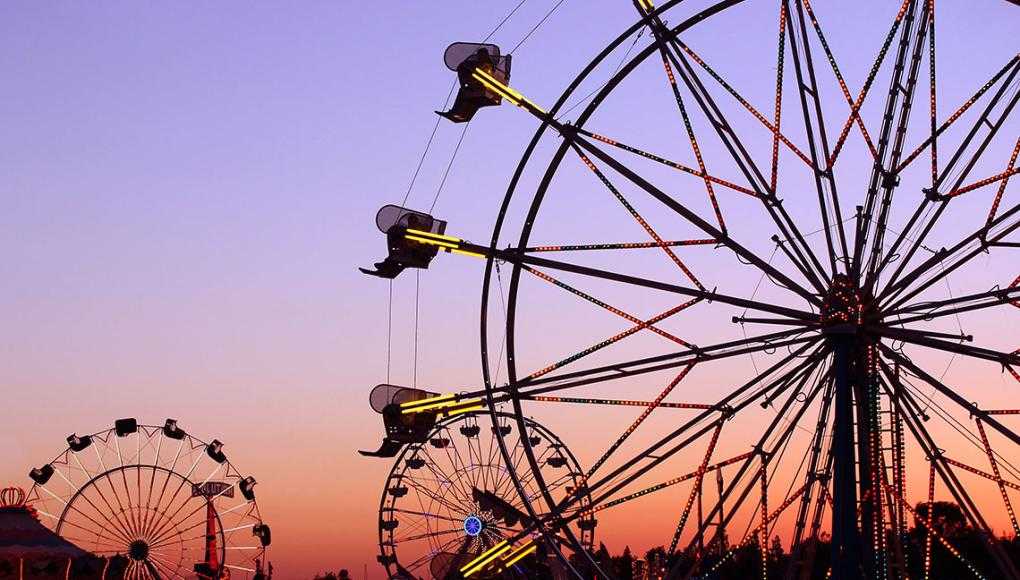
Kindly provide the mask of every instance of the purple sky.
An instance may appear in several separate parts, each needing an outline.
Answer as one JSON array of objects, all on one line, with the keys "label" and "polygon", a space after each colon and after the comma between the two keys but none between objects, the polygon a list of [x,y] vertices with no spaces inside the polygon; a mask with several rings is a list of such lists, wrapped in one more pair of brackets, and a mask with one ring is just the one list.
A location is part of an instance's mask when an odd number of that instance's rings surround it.
[{"label": "purple sky", "polygon": [[[481,39],[516,2],[306,2],[299,5],[105,2],[98,4],[7,2],[0,11],[0,365],[5,404],[0,412],[0,482],[25,485],[27,470],[57,454],[67,433],[101,430],[123,415],[154,423],[173,416],[198,436],[225,440],[234,462],[259,477],[263,511],[274,527],[276,564],[291,579],[341,565],[378,574],[374,561],[375,507],[388,464],[359,458],[353,451],[377,445],[382,426],[367,405],[367,391],[385,378],[386,284],[355,272],[379,257],[384,246],[371,220],[378,205],[400,201],[452,78],[440,60],[447,42]],[[436,209],[457,235],[485,242],[509,176],[536,124],[517,110],[484,110],[471,130]],[[419,381],[455,386],[479,384],[477,332],[481,269],[477,263],[442,258],[443,266],[422,279],[422,329]],[[634,20],[630,2],[569,0],[515,55],[513,84],[538,102],[549,104],[593,55]],[[1014,52],[1018,10],[999,0],[940,2],[939,21],[953,24],[940,39],[941,71],[961,71],[959,86],[946,82],[945,108],[955,105],[999,64],[983,63],[982,55]],[[739,48],[746,37],[769,38],[776,24],[749,10],[732,15],[726,27],[695,36],[714,61],[764,96],[755,103],[769,112],[773,69],[742,68]],[[832,38],[836,54],[847,54],[847,81],[856,93],[887,23],[891,2],[855,2],[857,14],[818,0],[818,11],[853,23]],[[412,276],[396,283],[393,382],[409,380]],[[460,129],[444,122],[409,204],[428,207]],[[510,47],[547,11],[552,2],[530,1],[493,40]],[[649,120],[634,100],[635,119]],[[870,28],[861,24],[872,16],[883,24]],[[868,49],[853,53],[861,37]]]}]

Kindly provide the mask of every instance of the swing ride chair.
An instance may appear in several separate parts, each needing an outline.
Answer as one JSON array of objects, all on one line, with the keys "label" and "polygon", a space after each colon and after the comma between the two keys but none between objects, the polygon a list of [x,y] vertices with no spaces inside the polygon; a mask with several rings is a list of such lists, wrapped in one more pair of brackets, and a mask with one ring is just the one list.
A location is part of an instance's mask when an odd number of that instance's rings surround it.
[{"label": "swing ride chair", "polygon": [[457,73],[459,88],[453,105],[449,111],[435,111],[441,116],[455,123],[468,123],[480,108],[501,105],[502,95],[486,86],[476,78],[477,70],[483,71],[504,84],[510,80],[511,55],[501,56],[499,47],[491,44],[457,42],[450,45],[444,53],[444,62],[449,69]]},{"label": "swing ride chair", "polygon": [[387,384],[379,384],[370,393],[370,405],[374,411],[382,415],[385,432],[385,436],[379,449],[375,451],[358,451],[362,456],[389,458],[395,457],[407,443],[424,443],[437,421],[437,412],[402,413],[402,405],[436,397],[439,393]]},{"label": "swing ride chair", "polygon": [[386,235],[388,251],[388,255],[383,261],[375,263],[375,269],[359,268],[362,273],[386,279],[392,279],[408,268],[427,269],[439,250],[437,246],[422,243],[417,239],[418,235],[442,236],[446,227],[446,222],[435,218],[428,214],[394,205],[386,205],[379,210],[376,217],[376,225],[381,232]]}]

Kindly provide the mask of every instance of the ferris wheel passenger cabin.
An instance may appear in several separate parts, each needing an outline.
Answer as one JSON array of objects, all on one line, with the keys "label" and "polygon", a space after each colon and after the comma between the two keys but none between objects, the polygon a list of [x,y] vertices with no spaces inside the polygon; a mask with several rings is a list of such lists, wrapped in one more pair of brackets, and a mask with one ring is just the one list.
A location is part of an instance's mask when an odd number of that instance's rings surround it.
[{"label": "ferris wheel passenger cabin", "polygon": [[460,86],[452,108],[446,112],[436,111],[439,115],[456,123],[469,122],[480,108],[501,105],[502,98],[499,94],[487,88],[472,75],[478,68],[504,84],[510,80],[511,55],[501,55],[499,47],[491,44],[457,42],[448,46],[444,54],[444,62],[449,69],[457,73]]},{"label": "ferris wheel passenger cabin", "polygon": [[387,236],[388,254],[383,261],[375,263],[375,269],[359,268],[361,272],[386,279],[392,279],[408,268],[427,269],[432,260],[439,252],[436,246],[415,241],[407,236],[408,230],[414,230],[442,235],[446,228],[446,221],[436,219],[428,214],[394,205],[386,205],[379,210],[376,217],[376,224],[379,230]]},{"label": "ferris wheel passenger cabin", "polygon": [[401,404],[434,397],[438,393],[386,384],[379,384],[370,392],[370,406],[378,413],[382,414],[385,430],[385,436],[379,449],[375,451],[358,451],[361,455],[370,457],[391,458],[396,456],[405,444],[425,442],[437,421],[437,413],[424,412],[410,413],[402,413]]}]

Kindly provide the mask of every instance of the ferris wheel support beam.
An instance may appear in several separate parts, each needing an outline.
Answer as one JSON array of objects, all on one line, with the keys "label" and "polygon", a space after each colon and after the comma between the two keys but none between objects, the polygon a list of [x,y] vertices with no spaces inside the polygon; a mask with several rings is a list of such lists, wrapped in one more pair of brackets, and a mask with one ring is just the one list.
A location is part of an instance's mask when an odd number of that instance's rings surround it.
[{"label": "ferris wheel support beam", "polygon": [[833,371],[835,396],[833,442],[834,467],[833,472],[833,512],[831,554],[832,578],[836,580],[849,580],[862,578],[864,560],[860,535],[857,523],[857,480],[854,471],[855,463],[854,426],[854,392],[859,390],[860,383],[864,378],[854,364],[854,359],[857,355],[857,340],[851,335],[833,335],[830,339],[833,356]]},{"label": "ferris wheel support beam", "polygon": [[[831,375],[824,393],[816,427],[805,477],[807,480],[805,490],[802,496],[795,521],[789,564],[785,576],[786,580],[793,580],[795,570],[799,562],[802,545],[803,534],[807,525],[807,521],[812,501],[812,490],[817,482],[820,488],[819,499],[824,493],[824,488],[828,481],[826,474],[818,472],[818,466],[824,447],[824,442],[831,411],[834,391]],[[831,470],[832,453],[830,444],[830,452],[827,456],[826,473]]]},{"label": "ferris wheel support beam", "polygon": [[[972,525],[982,531],[981,536],[1001,572],[1011,579],[1017,580],[1020,576],[1009,556],[1004,552],[987,522],[959,479],[934,439],[924,426],[920,416],[920,407],[909,391],[905,389],[885,362],[880,360],[880,367],[887,380],[896,385],[899,396],[894,396],[886,381],[881,382],[889,397],[903,414],[904,422],[946,486]],[[898,357],[900,364],[909,363],[905,357]],[[921,371],[915,367],[914,372]]]}]

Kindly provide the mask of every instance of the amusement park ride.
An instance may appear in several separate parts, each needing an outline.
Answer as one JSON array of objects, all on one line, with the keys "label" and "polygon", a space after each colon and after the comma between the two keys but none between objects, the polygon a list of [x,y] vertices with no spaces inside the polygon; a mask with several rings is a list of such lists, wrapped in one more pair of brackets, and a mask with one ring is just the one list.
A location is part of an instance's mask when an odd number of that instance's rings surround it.
[{"label": "amusement park ride", "polygon": [[50,529],[85,550],[102,557],[127,556],[127,564],[123,578],[165,580],[176,578],[266,580],[268,571],[263,570],[266,551],[271,542],[271,529],[262,520],[255,497],[255,478],[242,475],[227,458],[218,439],[207,444],[184,431],[174,419],[167,419],[163,426],[140,425],[134,418],[116,420],[113,428],[86,435],[71,434],[67,439],[68,447],[49,462],[29,473],[34,484],[28,494],[28,502]]},{"label": "amusement park ride", "polygon": [[[596,513],[641,512],[642,503],[683,488],[664,537],[673,578],[723,578],[742,548],[780,542],[790,554],[785,571],[772,571],[766,549],[758,549],[762,578],[942,578],[932,562],[944,561],[976,578],[1020,579],[1017,553],[996,527],[1020,536],[1013,505],[1020,489],[1020,430],[991,387],[945,384],[942,368],[958,359],[1000,371],[1008,389],[1020,388],[1020,351],[1010,330],[969,334],[962,329],[969,317],[998,324],[1019,306],[1020,199],[1007,204],[1009,179],[1018,173],[1020,61],[1016,45],[969,62],[985,79],[946,115],[941,103],[936,63],[936,13],[948,0],[897,1],[879,46],[860,90],[849,87],[822,22],[825,10],[809,0],[727,0],[705,3],[634,0],[637,20],[592,61],[548,110],[510,86],[510,55],[491,44],[455,43],[443,59],[459,80],[456,101],[442,116],[456,123],[470,122],[480,108],[510,102],[539,125],[510,182],[489,243],[472,243],[447,233],[447,224],[426,213],[388,204],[375,219],[387,242],[387,257],[366,273],[392,280],[407,268],[427,270],[440,251],[485,260],[481,342],[484,387],[451,395],[381,384],[371,394],[372,407],[383,416],[386,433],[381,449],[364,455],[396,459],[384,486],[379,518],[380,560],[392,578],[534,577],[546,574],[609,579],[614,575],[592,552]],[[774,114],[761,113],[688,39],[703,28],[724,29],[729,14],[765,4],[774,10]],[[587,336],[577,352],[532,367],[516,355],[527,347],[526,325],[576,327],[570,320],[529,320],[528,309],[543,282],[627,322],[612,336]],[[542,210],[579,191],[557,190],[558,174],[587,172],[595,189],[583,195],[609,198],[646,240],[619,242],[624,227],[601,222],[588,241],[563,240]],[[605,133],[615,95],[647,94],[664,90],[675,109],[647,132],[678,134],[694,162],[687,165]],[[638,407],[637,413],[585,470],[552,431],[530,418],[553,405],[570,430],[599,408]],[[718,371],[748,357],[756,370],[710,401],[671,401],[699,370]],[[956,503],[980,538],[979,555],[959,548],[931,520],[937,494]],[[760,282],[734,291],[701,280],[694,265],[733,259],[708,272],[751,271]],[[698,313],[697,324],[678,325],[684,335],[713,336],[705,320],[739,325],[743,339],[695,341],[666,328],[667,319]],[[584,365],[639,335],[663,338],[671,349]],[[594,287],[628,293],[638,309],[672,295],[671,308],[644,316],[597,297]],[[978,289],[988,272],[974,262],[999,257],[1014,273]],[[673,277],[656,276],[636,255],[659,251],[676,270]],[[648,401],[614,394],[660,377],[669,374]],[[724,207],[739,203],[763,215],[749,228],[746,215],[726,221]],[[610,57],[632,42],[631,49],[603,83],[595,81]],[[521,230],[507,233],[510,207],[525,195]],[[496,370],[490,359],[490,329],[505,328]],[[747,123],[765,136],[771,155],[759,160]],[[784,94],[791,96],[798,119],[783,126]],[[663,432],[622,457],[640,432],[657,432]],[[678,223],[696,234],[680,237],[659,234]],[[544,165],[537,157],[550,140],[555,151]],[[600,435],[588,430],[567,435],[588,442]],[[756,298],[766,278],[774,297]],[[535,167],[542,179],[530,186],[525,175]],[[952,275],[973,289],[953,292]],[[584,98],[577,91],[587,82],[599,87]],[[706,197],[695,201],[691,188],[703,186]],[[746,327],[777,329],[747,336]],[[563,119],[577,105],[583,108],[573,121]],[[834,100],[843,108],[830,125]],[[678,178],[666,185],[663,167]],[[885,104],[865,104],[871,94]]]}]

